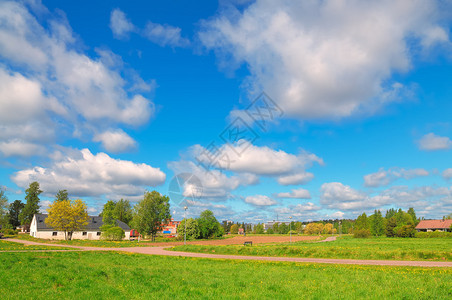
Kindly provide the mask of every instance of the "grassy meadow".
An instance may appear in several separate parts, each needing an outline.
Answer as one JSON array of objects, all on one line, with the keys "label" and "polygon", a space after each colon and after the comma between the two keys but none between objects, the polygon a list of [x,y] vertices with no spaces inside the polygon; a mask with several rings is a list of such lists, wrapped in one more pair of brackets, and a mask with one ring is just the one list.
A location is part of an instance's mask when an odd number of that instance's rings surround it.
[{"label": "grassy meadow", "polygon": [[192,298],[211,299],[237,299],[242,298],[265,299],[283,298],[330,299],[336,298],[347,299],[363,298],[370,299],[392,298],[401,299],[450,299],[452,295],[452,268],[389,267],[383,266],[331,265],[323,264],[218,260],[193,258],[154,256],[113,252],[50,252],[44,253],[28,252],[26,253],[0,253],[0,293],[3,299],[184,299]]},{"label": "grassy meadow", "polygon": [[72,248],[58,247],[35,245],[24,245],[20,243],[10,242],[11,241],[0,240],[0,251],[18,251],[39,250],[73,250]]},{"label": "grassy meadow", "polygon": [[180,251],[225,254],[261,256],[280,256],[299,257],[322,258],[360,259],[393,260],[422,260],[445,261],[452,261],[452,238],[431,238],[427,239],[374,237],[366,239],[357,239],[350,236],[343,236],[335,241],[322,243],[304,242],[277,244],[260,244],[251,246],[235,245],[212,246],[208,245],[197,245],[175,246],[171,250]]}]

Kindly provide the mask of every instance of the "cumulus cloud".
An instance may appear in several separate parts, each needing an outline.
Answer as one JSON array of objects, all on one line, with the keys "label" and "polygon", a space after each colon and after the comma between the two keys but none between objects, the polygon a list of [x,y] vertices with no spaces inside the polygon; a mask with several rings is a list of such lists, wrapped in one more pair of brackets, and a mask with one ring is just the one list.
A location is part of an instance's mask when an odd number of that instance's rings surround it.
[{"label": "cumulus cloud", "polygon": [[385,186],[390,184],[400,178],[410,179],[415,177],[428,176],[429,172],[426,170],[421,168],[415,169],[411,169],[407,170],[402,168],[392,168],[388,170],[381,168],[378,172],[372,173],[364,176],[364,180],[365,186],[370,187],[376,187]]},{"label": "cumulus cloud", "polygon": [[[245,173],[242,174],[229,176],[223,172],[216,170],[207,170],[202,166],[192,161],[186,160],[179,160],[181,161],[170,162],[168,166],[176,175],[179,174],[188,173],[194,176],[201,185],[202,193],[198,195],[201,200],[225,200],[231,197],[231,192],[242,186],[246,186],[256,184],[259,180],[257,176],[253,174]],[[185,185],[183,192],[184,196],[189,196],[194,194],[192,185]]]},{"label": "cumulus cloud", "polygon": [[6,142],[0,142],[0,152],[6,157],[14,156],[29,157],[35,155],[41,155],[45,153],[45,148],[39,145],[32,143],[25,142],[17,139],[13,139]]},{"label": "cumulus cloud", "polygon": [[53,154],[53,162],[47,167],[36,167],[29,169],[18,171],[11,177],[12,181],[22,188],[28,187],[29,183],[33,181],[38,181],[46,195],[50,196],[54,195],[61,189],[67,189],[74,197],[95,196],[106,196],[116,198],[123,196],[137,196],[143,194],[146,188],[160,185],[165,182],[166,176],[159,168],[154,168],[144,163],[138,164],[128,161],[115,159],[104,153],[93,154],[87,149],[68,151],[66,153],[58,152]]},{"label": "cumulus cloud", "polygon": [[110,27],[115,37],[119,39],[124,39],[128,37],[130,32],[136,32],[156,44],[163,47],[167,46],[174,47],[185,47],[189,45],[191,41],[181,36],[181,28],[165,24],[160,24],[149,21],[143,29],[136,28],[136,26],[129,20],[127,18],[124,12],[119,9],[115,9],[111,12],[110,23]]},{"label": "cumulus cloud", "polygon": [[277,180],[279,184],[284,185],[290,185],[303,184],[307,183],[313,179],[315,175],[309,172],[301,172],[301,173],[284,176],[280,176]]},{"label": "cumulus cloud", "polygon": [[112,11],[110,17],[110,27],[112,31],[115,38],[122,39],[127,38],[130,32],[132,32],[136,30],[134,25],[128,20],[124,12],[117,8]]},{"label": "cumulus cloud", "polygon": [[418,141],[419,150],[430,151],[447,150],[452,148],[452,142],[450,138],[448,137],[444,137],[436,135],[433,133],[429,133],[425,135]]},{"label": "cumulus cloud", "polygon": [[[40,8],[50,26],[44,28],[32,13],[21,2],[2,1],[0,7],[0,57],[5,63],[0,66],[0,142],[11,144],[16,140],[24,144],[39,143],[43,146],[53,145],[56,136],[62,135],[78,138],[90,138],[96,133],[117,127],[123,124],[137,126],[147,123],[154,113],[154,104],[141,94],[129,92],[129,87],[134,87],[134,79],[142,85],[143,79],[138,80],[136,74],[131,78],[122,75],[125,70],[120,58],[107,51],[97,51],[99,57],[91,57],[77,50],[76,40],[67,20],[53,17],[39,2],[34,4],[35,10]],[[25,150],[22,154],[33,153]]]},{"label": "cumulus cloud", "polygon": [[265,90],[280,106],[287,115],[303,119],[328,118],[337,119],[364,112],[370,113],[390,102],[401,98],[408,89],[392,79],[393,73],[410,71],[412,58],[411,47],[426,50],[439,43],[449,43],[448,29],[442,27],[436,1],[376,1],[277,1],[259,0],[242,9],[223,9],[216,17],[204,22],[198,36],[207,49],[213,49],[217,55],[222,66],[235,67],[246,64],[251,74],[245,85],[256,91]]},{"label": "cumulus cloud", "polygon": [[161,46],[182,47],[188,46],[190,43],[188,39],[182,37],[180,28],[165,24],[159,24],[151,22],[148,22],[144,30],[143,29],[143,34],[146,38],[155,43]]},{"label": "cumulus cloud", "polygon": [[449,169],[444,170],[442,174],[443,178],[447,180],[451,179],[452,177],[452,168],[447,168]]},{"label": "cumulus cloud", "polygon": [[375,209],[389,208],[391,206],[399,207],[406,209],[413,206],[420,215],[432,217],[440,217],[445,211],[449,211],[452,207],[452,194],[450,189],[446,187],[430,186],[426,186],[410,188],[406,186],[394,186],[373,195],[356,190],[348,186],[338,182],[324,183],[319,191],[321,191],[320,202],[325,208],[356,213],[360,213],[364,211],[371,212]]},{"label": "cumulus cloud", "polygon": [[313,174],[304,172],[305,169],[310,167],[315,163],[322,165],[324,164],[323,159],[312,153],[309,153],[303,150],[297,155],[288,153],[282,150],[275,150],[265,146],[260,147],[252,144],[244,140],[240,140],[236,143],[232,144],[225,144],[217,149],[204,148],[198,144],[191,148],[192,154],[201,164],[209,165],[212,164],[211,157],[218,157],[214,164],[214,168],[241,173],[251,173],[257,175],[278,177],[278,180],[287,184],[303,183],[307,182],[313,178]]},{"label": "cumulus cloud", "polygon": [[263,195],[256,195],[252,196],[249,196],[245,198],[245,202],[256,206],[269,206],[277,204],[277,202],[267,196]]},{"label": "cumulus cloud", "polygon": [[103,147],[108,151],[116,153],[123,152],[127,151],[136,147],[136,143],[134,139],[133,139],[126,133],[120,129],[118,130],[114,130],[106,131],[95,136],[93,141],[101,142]]},{"label": "cumulus cloud", "polygon": [[310,193],[308,190],[300,188],[301,189],[292,189],[292,191],[291,192],[287,192],[281,193],[276,194],[276,197],[281,198],[285,198],[304,199],[310,199],[311,197]]}]

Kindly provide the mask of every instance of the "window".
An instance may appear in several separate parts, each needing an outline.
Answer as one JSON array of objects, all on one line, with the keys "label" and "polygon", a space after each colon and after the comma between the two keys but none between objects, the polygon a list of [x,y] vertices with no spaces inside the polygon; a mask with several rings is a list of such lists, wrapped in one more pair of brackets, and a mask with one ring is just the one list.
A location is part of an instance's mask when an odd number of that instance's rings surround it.
[{"label": "window", "polygon": [[101,234],[101,232],[97,232],[97,236],[100,236]]},{"label": "window", "polygon": [[57,232],[52,232],[52,236],[57,236]]},{"label": "window", "polygon": [[87,235],[87,232],[83,232],[82,235],[85,236]]}]

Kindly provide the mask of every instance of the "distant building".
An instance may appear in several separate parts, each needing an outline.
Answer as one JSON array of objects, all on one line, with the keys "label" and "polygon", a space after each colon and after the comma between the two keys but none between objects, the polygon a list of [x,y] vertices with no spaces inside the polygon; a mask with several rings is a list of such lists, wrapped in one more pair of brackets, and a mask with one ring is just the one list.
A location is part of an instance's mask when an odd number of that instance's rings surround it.
[{"label": "distant building", "polygon": [[181,221],[174,221],[172,218],[171,221],[166,224],[163,224],[162,226],[162,230],[158,232],[158,233],[166,235],[176,235],[177,233],[177,227],[180,225]]},{"label": "distant building", "polygon": [[450,233],[451,229],[450,228],[452,224],[452,220],[450,219],[448,220],[421,220],[419,224],[417,225],[415,229],[419,232],[444,231],[449,231]]},{"label": "distant building", "polygon": [[284,223],[285,225],[289,226],[291,222],[274,221],[268,221],[267,223],[263,223],[264,230],[267,231],[268,229],[272,229],[275,223],[278,223],[280,225]]},{"label": "distant building", "polygon": [[[30,235],[37,238],[48,239],[58,239],[60,240],[65,239],[65,235],[64,231],[59,231],[49,226],[45,223],[45,219],[49,216],[46,214],[34,214],[30,227]],[[103,224],[102,217],[96,216],[89,216],[88,225],[82,230],[73,232],[72,239],[100,240],[101,232],[100,228]],[[121,227],[125,232],[125,239],[129,240],[130,234],[130,227],[122,221],[116,220],[116,226]]]}]

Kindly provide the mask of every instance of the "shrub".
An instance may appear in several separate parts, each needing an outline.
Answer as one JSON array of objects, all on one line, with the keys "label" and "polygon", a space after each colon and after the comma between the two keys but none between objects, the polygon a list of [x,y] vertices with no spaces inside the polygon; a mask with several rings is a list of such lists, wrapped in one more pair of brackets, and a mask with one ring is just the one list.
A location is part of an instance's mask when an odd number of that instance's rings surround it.
[{"label": "shrub", "polygon": [[9,228],[7,228],[0,231],[3,233],[5,234],[3,235],[16,235],[19,233],[17,232],[19,231],[15,230]]},{"label": "shrub", "polygon": [[445,232],[439,231],[436,231],[432,232],[416,232],[415,235],[416,238],[452,238],[452,232]]},{"label": "shrub", "polygon": [[414,237],[416,232],[413,226],[414,225],[403,225],[405,226],[397,227],[394,230],[396,236],[399,237]]},{"label": "shrub", "polygon": [[124,239],[125,235],[125,233],[123,229],[117,226],[113,227],[111,227],[102,232],[101,239],[105,240],[114,241],[119,241]]},{"label": "shrub", "polygon": [[356,238],[369,238],[371,234],[369,229],[358,229],[360,230],[355,230],[354,233],[353,237]]}]

